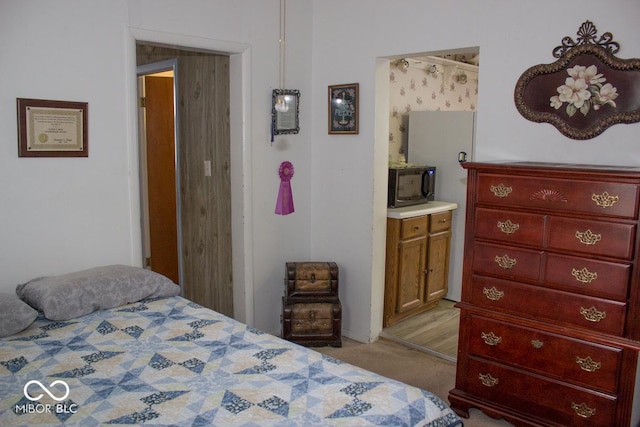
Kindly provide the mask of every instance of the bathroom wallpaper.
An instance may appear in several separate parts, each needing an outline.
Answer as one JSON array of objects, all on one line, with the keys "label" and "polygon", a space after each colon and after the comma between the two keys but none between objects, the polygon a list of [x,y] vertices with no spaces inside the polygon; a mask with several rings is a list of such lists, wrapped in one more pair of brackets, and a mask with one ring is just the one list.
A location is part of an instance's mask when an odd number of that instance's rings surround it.
[{"label": "bathroom wallpaper", "polygon": [[477,76],[470,73],[466,82],[457,79],[456,74],[445,80],[444,66],[436,65],[438,69],[438,74],[429,74],[428,69],[432,64],[424,61],[407,58],[410,66],[404,71],[397,67],[397,61],[391,61],[389,77],[390,79],[389,94],[390,110],[389,163],[398,163],[404,156],[404,147],[406,146],[408,115],[411,111],[476,111],[478,90],[478,83]]}]

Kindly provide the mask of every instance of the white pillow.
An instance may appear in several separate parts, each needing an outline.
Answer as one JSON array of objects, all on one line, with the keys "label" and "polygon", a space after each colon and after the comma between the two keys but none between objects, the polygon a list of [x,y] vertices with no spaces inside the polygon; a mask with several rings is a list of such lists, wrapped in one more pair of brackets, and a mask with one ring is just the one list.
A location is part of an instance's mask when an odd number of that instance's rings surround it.
[{"label": "white pillow", "polygon": [[67,320],[85,315],[101,309],[109,309],[148,298],[176,296],[180,293],[180,287],[164,276],[146,269],[122,265],[110,265],[58,276],[38,278],[17,286],[16,292],[21,299],[33,307],[43,312],[48,319],[55,320]]}]

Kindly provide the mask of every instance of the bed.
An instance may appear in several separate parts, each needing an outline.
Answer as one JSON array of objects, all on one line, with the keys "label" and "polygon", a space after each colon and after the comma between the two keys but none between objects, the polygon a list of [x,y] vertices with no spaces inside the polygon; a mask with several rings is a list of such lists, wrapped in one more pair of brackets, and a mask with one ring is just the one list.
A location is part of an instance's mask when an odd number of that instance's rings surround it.
[{"label": "bed", "polygon": [[[179,426],[240,425],[252,426],[325,425],[462,426],[461,422],[447,404],[431,393],[378,375],[250,327],[178,296],[176,286],[149,287],[144,292],[118,299],[114,296],[131,287],[144,288],[139,279],[131,280],[130,275],[139,275],[149,282],[157,281],[158,277],[145,270],[122,266],[108,266],[80,273],[82,285],[76,280],[70,287],[67,278],[40,278],[17,287],[18,297],[4,296],[0,306],[3,336],[0,340],[0,425],[130,425]],[[96,297],[95,288],[105,289]],[[21,325],[13,325],[24,318]]]}]

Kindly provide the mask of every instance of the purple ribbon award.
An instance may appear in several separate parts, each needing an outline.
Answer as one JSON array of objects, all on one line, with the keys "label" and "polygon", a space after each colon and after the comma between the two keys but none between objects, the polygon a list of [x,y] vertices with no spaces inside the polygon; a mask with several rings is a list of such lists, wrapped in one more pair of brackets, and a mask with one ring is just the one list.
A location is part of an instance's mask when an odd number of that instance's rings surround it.
[{"label": "purple ribbon award", "polygon": [[290,181],[294,174],[294,168],[291,162],[285,161],[280,164],[278,172],[281,180],[274,214],[287,215],[294,212],[294,206]]}]

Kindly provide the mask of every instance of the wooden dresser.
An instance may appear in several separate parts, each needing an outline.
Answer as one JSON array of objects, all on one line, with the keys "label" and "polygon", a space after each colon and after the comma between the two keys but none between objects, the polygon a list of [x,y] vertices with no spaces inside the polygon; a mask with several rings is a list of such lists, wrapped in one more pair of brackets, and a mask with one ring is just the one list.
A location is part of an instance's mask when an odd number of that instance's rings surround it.
[{"label": "wooden dresser", "polygon": [[640,290],[638,206],[640,198],[640,169],[523,162],[519,163],[463,163],[468,172],[468,184],[462,300],[458,305],[461,313],[456,385],[449,395],[452,408],[461,416],[468,417],[470,408],[475,407],[496,418],[503,418],[519,426],[638,426],[640,399],[638,388],[638,352],[640,348]]}]

